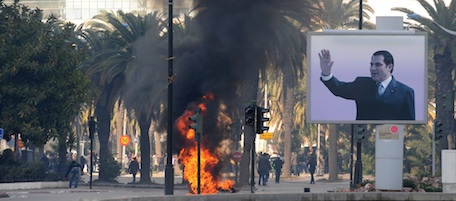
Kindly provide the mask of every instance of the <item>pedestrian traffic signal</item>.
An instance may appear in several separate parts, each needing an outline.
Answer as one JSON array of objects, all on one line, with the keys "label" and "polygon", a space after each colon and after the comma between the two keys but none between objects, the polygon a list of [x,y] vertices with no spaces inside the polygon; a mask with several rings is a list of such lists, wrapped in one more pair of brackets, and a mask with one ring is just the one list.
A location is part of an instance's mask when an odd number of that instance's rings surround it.
[{"label": "pedestrian traffic signal", "polygon": [[436,141],[440,140],[443,136],[443,131],[442,126],[443,126],[442,122],[438,121],[435,121],[434,124],[434,140]]},{"label": "pedestrian traffic signal", "polygon": [[264,126],[264,122],[270,121],[269,120],[269,118],[265,117],[264,118],[264,114],[269,112],[269,109],[260,107],[258,105],[257,110],[257,115],[256,124],[257,124],[256,128],[256,132],[257,134],[261,134],[265,131],[268,131],[269,129],[269,127],[268,126]]},{"label": "pedestrian traffic signal", "polygon": [[202,116],[198,110],[198,112],[188,118],[194,123],[190,125],[189,124],[189,128],[195,130],[195,136],[196,138],[197,134],[202,134],[202,125],[203,123]]},{"label": "pedestrian traffic signal", "polygon": [[255,116],[255,106],[249,105],[251,106],[246,107],[245,110],[245,125],[250,126],[254,126]]},{"label": "pedestrian traffic signal", "polygon": [[444,100],[444,109],[447,111],[454,112],[454,92],[453,90],[449,90],[451,91],[447,91],[443,96]]},{"label": "pedestrian traffic signal", "polygon": [[357,125],[355,129],[356,129],[355,134],[356,132],[356,140],[360,141],[361,140],[365,138],[365,132],[366,130],[364,126],[362,125]]},{"label": "pedestrian traffic signal", "polygon": [[93,139],[94,135],[97,131],[96,132],[97,128],[97,124],[96,121],[95,121],[93,116],[92,115],[89,119],[89,135],[90,139]]}]

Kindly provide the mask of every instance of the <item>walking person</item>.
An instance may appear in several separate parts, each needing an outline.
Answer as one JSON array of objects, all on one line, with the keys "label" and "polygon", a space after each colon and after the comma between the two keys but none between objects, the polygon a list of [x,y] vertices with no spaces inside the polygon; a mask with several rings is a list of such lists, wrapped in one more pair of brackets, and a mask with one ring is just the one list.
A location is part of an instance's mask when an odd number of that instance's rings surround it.
[{"label": "walking person", "polygon": [[82,166],[74,160],[70,163],[70,164],[66,173],[65,177],[68,177],[71,173],[69,184],[69,188],[71,189],[73,181],[74,183],[74,188],[77,188],[81,173],[82,169]]},{"label": "walking person", "polygon": [[133,183],[137,182],[136,181],[136,174],[138,173],[139,169],[139,164],[135,156],[132,161],[130,163],[128,169],[130,174],[132,174],[133,178],[132,184]]},{"label": "walking person", "polygon": [[342,173],[342,168],[343,160],[342,156],[340,152],[338,152],[337,161],[338,172],[341,173]]},{"label": "walking person", "polygon": [[86,160],[84,156],[82,154],[80,157],[80,164],[82,168],[81,169],[83,173],[86,165]]},{"label": "walking person", "polygon": [[259,178],[258,183],[261,187],[261,182],[265,187],[267,184],[267,182],[270,169],[271,171],[271,166],[269,160],[269,155],[264,153],[260,153],[262,154],[259,154],[258,167]]},{"label": "walking person", "polygon": [[299,177],[300,175],[300,173],[298,165],[298,157],[296,153],[294,152],[292,152],[291,155],[291,162],[293,174]]},{"label": "walking person", "polygon": [[275,173],[275,183],[280,183],[280,178],[283,165],[283,159],[282,161],[281,157],[277,157],[273,162],[272,166],[273,166]]},{"label": "walking person", "polygon": [[316,157],[314,153],[310,153],[312,154],[309,156],[308,166],[309,164],[309,172],[311,175],[311,179],[310,184],[315,184],[314,175],[316,168],[317,162]]}]

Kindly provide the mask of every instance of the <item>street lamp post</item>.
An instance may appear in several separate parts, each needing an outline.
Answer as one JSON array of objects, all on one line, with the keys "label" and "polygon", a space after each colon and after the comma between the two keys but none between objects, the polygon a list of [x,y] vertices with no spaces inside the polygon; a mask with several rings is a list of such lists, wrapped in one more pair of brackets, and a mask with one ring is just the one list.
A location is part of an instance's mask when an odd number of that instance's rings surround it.
[{"label": "street lamp post", "polygon": [[172,23],[173,15],[173,0],[169,0],[168,19],[168,102],[168,108],[167,131],[167,152],[165,172],[165,195],[173,195],[174,187],[174,170],[172,162],[172,154],[173,138],[172,134],[173,128],[173,115],[172,117],[173,109],[172,111],[173,97],[173,21]]},{"label": "street lamp post", "polygon": [[[440,28],[449,34],[454,35],[456,36],[456,31],[451,30],[444,27],[436,22],[432,20],[430,20],[434,23]],[[411,19],[418,19],[422,17],[418,14],[407,14],[407,17]]]},{"label": "street lamp post", "polygon": [[[355,175],[353,175],[353,159],[354,153],[353,149],[354,145],[355,130],[354,127],[355,127],[352,123],[351,128],[350,151],[350,190],[354,190],[354,186],[361,183],[362,179],[362,167],[361,154],[362,152],[361,147],[362,145],[360,140],[357,140],[356,145],[357,152],[356,155],[355,169],[354,171]],[[363,26],[362,27],[363,17],[362,13],[363,14],[362,10],[363,6],[363,0],[359,0],[359,30],[362,30]]]}]

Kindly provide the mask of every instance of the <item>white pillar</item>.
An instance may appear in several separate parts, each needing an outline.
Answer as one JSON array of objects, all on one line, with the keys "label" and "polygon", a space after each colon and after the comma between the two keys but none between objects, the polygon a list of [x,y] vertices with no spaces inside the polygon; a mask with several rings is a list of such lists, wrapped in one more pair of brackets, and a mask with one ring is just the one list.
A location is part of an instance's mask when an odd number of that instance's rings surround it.
[{"label": "white pillar", "polygon": [[456,150],[442,150],[442,175],[443,193],[456,193]]},{"label": "white pillar", "polygon": [[404,125],[376,125],[375,152],[375,176],[376,180],[375,184],[377,190],[397,190],[401,191],[403,186],[403,166],[404,132]]},{"label": "white pillar", "polygon": [[376,19],[376,30],[404,30],[403,25],[403,17],[401,16],[377,16]]}]

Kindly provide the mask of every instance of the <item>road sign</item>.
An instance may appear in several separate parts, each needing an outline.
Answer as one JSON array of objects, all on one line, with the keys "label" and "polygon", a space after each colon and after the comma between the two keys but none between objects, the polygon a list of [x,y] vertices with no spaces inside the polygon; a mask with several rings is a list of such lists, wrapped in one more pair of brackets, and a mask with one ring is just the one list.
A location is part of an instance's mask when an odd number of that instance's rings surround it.
[{"label": "road sign", "polygon": [[0,128],[0,140],[3,139],[3,128]]},{"label": "road sign", "polygon": [[126,135],[122,135],[120,138],[120,144],[123,146],[127,146],[131,141],[131,140],[130,136]]},{"label": "road sign", "polygon": [[234,151],[232,154],[234,160],[237,160],[235,161],[240,162],[242,157],[242,152],[240,151]]},{"label": "road sign", "polygon": [[274,134],[272,133],[268,133],[270,132],[266,133],[260,134],[260,139],[269,140],[273,139],[274,138]]}]

